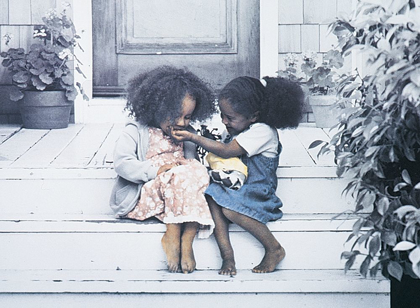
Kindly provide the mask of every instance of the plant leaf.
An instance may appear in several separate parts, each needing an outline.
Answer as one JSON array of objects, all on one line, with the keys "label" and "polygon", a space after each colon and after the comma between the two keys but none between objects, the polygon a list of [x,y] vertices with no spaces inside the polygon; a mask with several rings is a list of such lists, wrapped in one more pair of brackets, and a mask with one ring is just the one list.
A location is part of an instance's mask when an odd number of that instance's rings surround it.
[{"label": "plant leaf", "polygon": [[29,80],[30,76],[31,75],[27,72],[25,71],[21,71],[13,75],[13,81],[17,82],[18,83],[25,83]]},{"label": "plant leaf", "polygon": [[416,247],[409,255],[409,259],[412,263],[412,269],[415,274],[419,277],[420,277],[420,248],[418,247]]},{"label": "plant leaf", "polygon": [[372,260],[372,258],[369,254],[364,260],[361,265],[360,268],[360,273],[366,278],[369,267]]},{"label": "plant leaf", "polygon": [[354,254],[351,256],[350,257],[345,264],[345,268],[344,269],[345,273],[351,268],[355,261],[355,259],[357,255],[358,254]]},{"label": "plant leaf", "polygon": [[44,83],[48,85],[53,83],[54,79],[50,77],[48,73],[44,72],[39,75],[39,79]]},{"label": "plant leaf", "polygon": [[11,91],[10,92],[10,100],[17,102],[17,101],[21,100],[24,96],[24,95],[21,91],[14,87],[13,87]]},{"label": "plant leaf", "polygon": [[394,261],[390,261],[388,264],[387,268],[388,272],[391,276],[395,278],[400,282],[403,274],[403,269],[401,265],[398,262]]},{"label": "plant leaf", "polygon": [[383,197],[377,201],[377,207],[378,213],[382,215],[383,216],[385,214],[389,207],[389,203],[390,203],[388,198],[387,197]]},{"label": "plant leaf", "polygon": [[316,147],[326,142],[322,140],[317,140],[313,141],[309,146],[308,149],[311,149]]},{"label": "plant leaf", "polygon": [[406,251],[411,249],[415,247],[416,245],[417,244],[407,241],[402,241],[398,243],[397,244],[393,249],[395,251]]},{"label": "plant leaf", "polygon": [[383,231],[381,234],[381,238],[384,243],[390,246],[395,246],[397,242],[397,237],[395,233],[395,231]]},{"label": "plant leaf", "polygon": [[379,262],[373,266],[370,270],[370,276],[372,277],[376,277],[378,271],[380,266],[381,266],[381,263]]},{"label": "plant leaf", "polygon": [[380,237],[377,235],[370,240],[369,245],[369,255],[373,257],[376,255],[380,248]]},{"label": "plant leaf", "polygon": [[39,76],[34,75],[31,79],[32,83],[36,88],[36,89],[41,91],[45,90],[46,86],[47,86],[39,77]]},{"label": "plant leaf", "polygon": [[409,174],[407,170],[405,168],[402,172],[402,177],[404,181],[410,185],[412,184],[410,175]]},{"label": "plant leaf", "polygon": [[364,219],[363,218],[359,218],[353,225],[352,229],[352,233],[356,235],[358,235],[362,226],[364,222]]},{"label": "plant leaf", "polygon": [[399,219],[401,219],[409,212],[415,211],[418,209],[412,205],[405,205],[398,208],[398,209],[393,212],[398,215]]}]

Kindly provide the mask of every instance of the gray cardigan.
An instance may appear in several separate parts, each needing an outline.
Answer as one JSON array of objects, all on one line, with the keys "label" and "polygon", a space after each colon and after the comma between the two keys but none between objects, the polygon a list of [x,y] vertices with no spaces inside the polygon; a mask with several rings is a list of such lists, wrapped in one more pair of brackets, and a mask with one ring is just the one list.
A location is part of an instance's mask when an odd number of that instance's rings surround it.
[{"label": "gray cardigan", "polygon": [[[150,160],[146,160],[146,155],[149,143],[149,138],[148,127],[136,122],[128,122],[119,138],[116,143],[114,153],[114,168],[117,174],[117,178],[111,193],[110,206],[114,212],[118,217],[123,217],[129,213],[136,205],[140,197],[141,189],[144,183],[153,179],[157,176],[158,167],[154,167]],[[184,158],[197,158],[196,145],[191,142],[184,142]],[[192,132],[196,131],[190,126],[188,130]]]}]

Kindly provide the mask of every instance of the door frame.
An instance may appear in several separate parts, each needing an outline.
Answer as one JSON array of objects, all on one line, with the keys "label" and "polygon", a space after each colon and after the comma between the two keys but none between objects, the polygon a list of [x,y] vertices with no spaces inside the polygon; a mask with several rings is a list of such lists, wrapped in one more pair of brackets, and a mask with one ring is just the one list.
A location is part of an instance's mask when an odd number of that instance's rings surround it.
[{"label": "door frame", "polygon": [[[85,51],[75,50],[76,55],[83,64],[82,70],[86,77],[86,79],[79,74],[75,74],[75,82],[79,82],[83,87],[90,101],[84,101],[81,95],[77,96],[74,102],[74,114],[76,123],[109,122],[121,122],[125,121],[125,117],[122,111],[124,104],[124,100],[116,98],[93,98],[93,41],[92,37],[93,29],[92,0],[73,0],[73,20],[76,27],[81,35],[80,43]],[[278,0],[260,0],[260,76],[275,76],[278,69],[278,8],[279,10]]]}]

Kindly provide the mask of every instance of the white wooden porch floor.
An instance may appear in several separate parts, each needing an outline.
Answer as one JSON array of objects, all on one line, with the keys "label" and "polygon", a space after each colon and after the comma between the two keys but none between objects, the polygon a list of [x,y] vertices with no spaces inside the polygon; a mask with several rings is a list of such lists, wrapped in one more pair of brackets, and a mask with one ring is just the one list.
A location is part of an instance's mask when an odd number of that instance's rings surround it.
[{"label": "white wooden porch floor", "polygon": [[[115,141],[123,128],[123,124],[70,124],[68,128],[56,130],[35,130],[25,129],[15,125],[0,125],[0,178],[17,178],[21,176],[41,177],[47,174],[52,177],[54,173],[61,173],[65,170],[70,175],[72,170],[84,174],[94,172],[96,176],[112,174],[112,154]],[[317,158],[318,148],[308,150],[309,144],[316,139],[329,140],[330,131],[306,124],[294,130],[280,131],[280,137],[283,147],[279,169],[282,174],[292,171],[297,174],[323,170],[322,176],[335,177],[335,169],[331,155],[325,155]]]},{"label": "white wooden porch floor", "polygon": [[[249,270],[262,256],[262,250],[249,235],[236,226],[231,226],[232,237],[238,257],[238,278],[216,275],[220,260],[214,239],[194,241],[198,271],[190,275],[168,274],[160,244],[164,226],[157,223],[127,223],[123,220],[115,219],[108,205],[109,194],[116,175],[112,165],[112,155],[115,142],[123,128],[123,124],[72,124],[67,129],[53,130],[30,130],[15,126],[0,126],[0,245],[4,254],[0,253],[0,307],[56,307],[86,307],[88,300],[101,303],[101,307],[115,307],[117,299],[125,307],[137,307],[140,299],[143,306],[163,307],[155,300],[168,301],[176,300],[179,308],[199,303],[202,307],[213,307],[215,302],[221,299],[230,307],[255,307],[263,303],[275,302],[284,307],[335,307],[339,301],[341,307],[389,307],[389,282],[383,279],[364,279],[355,270],[344,275],[341,254],[344,243],[352,228],[352,220],[331,220],[336,214],[353,207],[340,194],[346,183],[336,177],[332,154],[317,158],[318,149],[307,149],[314,139],[329,140],[329,130],[303,124],[298,129],[279,132],[283,148],[278,171],[279,193],[285,205],[285,216],[280,220],[267,225],[286,248],[288,257],[279,265],[279,270],[263,276],[251,274]],[[127,249],[127,243],[141,243]],[[131,295],[120,299],[121,294]]]}]

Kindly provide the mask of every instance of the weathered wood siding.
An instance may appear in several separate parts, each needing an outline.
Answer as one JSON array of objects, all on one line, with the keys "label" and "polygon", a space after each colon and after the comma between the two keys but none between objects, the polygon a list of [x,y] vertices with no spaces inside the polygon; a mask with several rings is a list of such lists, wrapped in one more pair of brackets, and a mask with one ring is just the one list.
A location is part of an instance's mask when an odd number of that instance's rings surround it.
[{"label": "weathered wood siding", "polygon": [[319,53],[327,52],[336,42],[335,38],[332,34],[328,34],[328,25],[338,16],[342,16],[351,12],[352,0],[279,0],[279,68],[284,67],[284,58],[287,53],[302,53],[310,50]]}]

